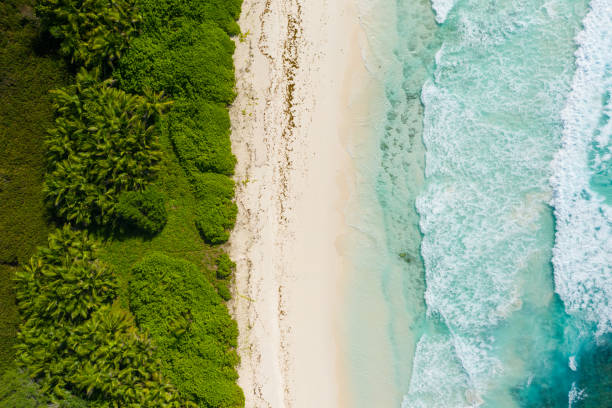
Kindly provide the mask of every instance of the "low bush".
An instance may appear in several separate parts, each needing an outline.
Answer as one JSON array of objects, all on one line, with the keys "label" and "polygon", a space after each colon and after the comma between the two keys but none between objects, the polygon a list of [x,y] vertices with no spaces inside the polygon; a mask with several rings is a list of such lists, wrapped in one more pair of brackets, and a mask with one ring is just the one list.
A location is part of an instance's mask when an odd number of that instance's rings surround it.
[{"label": "low bush", "polygon": [[167,121],[169,134],[177,154],[187,173],[191,175],[201,172],[214,172],[229,175],[233,175],[236,159],[231,150],[230,133],[230,118],[227,108],[223,105],[201,101],[195,101],[180,99],[175,102],[172,112],[169,113]]},{"label": "low bush", "polygon": [[234,196],[234,184],[233,180],[224,175],[212,173],[204,173],[193,176],[193,182],[194,194],[198,201],[198,207],[196,211],[196,225],[206,243],[213,244],[220,244],[229,240],[229,233],[235,223],[237,212],[237,206],[232,200]]},{"label": "low bush", "polygon": [[235,269],[236,265],[229,257],[226,253],[223,253],[217,257],[215,261],[217,268],[216,274],[218,279],[228,279],[231,275]]},{"label": "low bush", "polygon": [[219,295],[223,300],[228,301],[231,299],[231,292],[226,282],[222,281],[217,281],[215,286]]},{"label": "low bush", "polygon": [[120,195],[117,207],[117,214],[122,224],[131,227],[149,234],[155,234],[161,231],[167,222],[167,215],[164,196],[157,190],[150,187],[143,191],[131,191],[125,192]]},{"label": "low bush", "polygon": [[54,37],[60,41],[60,54],[70,58],[72,63],[89,67],[99,66],[105,64],[113,65],[129,45],[131,37],[137,33],[142,17],[135,6],[134,0],[39,0],[36,10],[37,15],[41,18],[43,26]]},{"label": "low bush", "polygon": [[162,152],[158,140],[157,119],[168,104],[161,101],[161,95],[149,93],[145,96],[132,95],[112,87],[110,79],[99,83],[97,71],[89,72],[82,70],[77,76],[77,84],[64,89],[52,91],[57,115],[54,128],[50,130],[46,141],[48,169],[45,179],[44,191],[48,202],[56,215],[66,221],[78,225],[113,225],[118,197],[122,192],[143,190],[155,178],[162,156]]},{"label": "low bush", "polygon": [[235,382],[238,377],[234,367],[239,362],[235,348],[237,344],[237,325],[231,318],[223,301],[201,271],[192,263],[157,253],[146,257],[133,268],[129,290],[130,306],[140,327],[148,330],[158,346],[157,355],[161,358],[163,370],[183,396],[203,407],[231,408],[244,406],[244,397],[242,391]]},{"label": "low bush", "polygon": [[163,27],[161,31],[135,38],[130,49],[120,61],[114,75],[119,81],[121,88],[131,92],[141,93],[148,88],[158,91],[163,91],[175,98],[184,97],[195,99],[200,98],[219,103],[228,104],[235,98],[234,83],[234,70],[232,57],[235,47],[233,42],[224,31],[212,23],[203,23],[183,18],[173,21],[168,27]]},{"label": "low bush", "polygon": [[169,22],[181,17],[186,17],[198,21],[208,21],[213,22],[224,30],[230,35],[237,35],[240,31],[236,21],[240,14],[242,0],[137,0],[137,4],[143,13],[145,29],[149,31],[154,32],[162,28],[167,26]]}]

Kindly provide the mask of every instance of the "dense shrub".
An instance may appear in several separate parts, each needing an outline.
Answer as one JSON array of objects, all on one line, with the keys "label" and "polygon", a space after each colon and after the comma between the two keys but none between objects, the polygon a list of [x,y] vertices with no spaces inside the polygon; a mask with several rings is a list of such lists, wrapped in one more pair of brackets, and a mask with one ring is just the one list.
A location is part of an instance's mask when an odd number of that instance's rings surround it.
[{"label": "dense shrub", "polygon": [[203,98],[211,101],[227,104],[235,98],[234,85],[234,70],[232,57],[235,46],[225,32],[212,23],[202,23],[183,18],[175,21],[168,27],[161,28],[161,32],[142,36],[134,39],[132,46],[119,62],[119,68],[114,74],[123,89],[133,92],[141,92],[148,87],[156,91],[163,91],[173,97]]},{"label": "dense shrub", "polygon": [[39,408],[48,407],[48,399],[41,391],[36,383],[31,380],[28,376],[18,369],[8,369],[0,377],[0,406],[4,408]]},{"label": "dense shrub", "polygon": [[220,174],[210,173],[205,173],[194,176],[193,186],[195,195],[198,201],[198,206],[196,216],[196,225],[202,236],[205,241],[210,244],[219,244],[227,241],[229,237],[229,233],[235,223],[237,212],[237,206],[232,200],[234,196],[234,184],[233,180],[226,176]]},{"label": "dense shrub", "polygon": [[160,101],[160,94],[148,94],[144,96],[132,95],[112,87],[109,80],[98,82],[96,70],[92,73],[82,70],[77,76],[77,84],[66,89],[53,91],[54,104],[57,114],[55,125],[46,139],[48,170],[45,179],[45,194],[56,215],[74,224],[86,226],[93,224],[103,225],[113,223],[119,194],[125,191],[138,191],[144,189],[157,173],[162,154],[158,140],[157,119],[167,104]]},{"label": "dense shrub", "polygon": [[[138,0],[144,17],[144,35],[134,40],[131,48],[121,60],[114,76],[123,88],[137,93],[146,88],[165,92],[178,100],[166,123],[167,130],[181,164],[191,179],[199,204],[196,214],[196,225],[206,243],[215,245],[225,242],[229,237],[229,230],[234,226],[237,209],[233,201],[233,182],[223,175],[232,175],[236,160],[231,152],[229,115],[226,107],[235,97],[233,60],[234,44],[227,33],[237,33],[235,20],[239,14],[241,1],[202,0],[198,1],[174,0]],[[220,291],[226,296],[228,291]]]},{"label": "dense shrub", "polygon": [[134,0],[39,0],[36,10],[37,14],[41,19],[44,27],[56,38],[61,41],[60,46],[60,53],[70,58],[72,63],[89,67],[99,66],[107,63],[112,66],[128,46],[131,38],[137,31],[142,18],[134,4]]},{"label": "dense shrub", "polygon": [[38,380],[43,391],[57,399],[64,399],[72,392],[80,395],[97,407],[184,407],[179,402],[177,394],[169,384],[160,375],[158,362],[153,356],[153,350],[147,335],[139,332],[134,326],[130,316],[124,311],[104,306],[93,313],[91,318],[82,324],[74,326],[42,322],[35,318],[30,318],[22,325],[18,350],[18,362],[30,370],[34,379]]},{"label": "dense shrub", "polygon": [[160,232],[167,222],[167,215],[164,197],[161,192],[151,187],[141,191],[133,191],[125,192],[120,195],[117,207],[117,214],[122,223],[130,227],[132,227],[150,234],[154,234]]},{"label": "dense shrub", "polygon": [[218,281],[215,286],[219,295],[223,300],[228,301],[231,299],[231,292],[229,288],[227,283],[223,281]]},{"label": "dense shrub", "polygon": [[236,21],[239,17],[242,0],[137,0],[137,4],[143,13],[145,29],[154,32],[164,27],[173,20],[182,17],[186,17],[198,21],[212,21],[230,35],[237,35],[240,31]]},{"label": "dense shrub", "polygon": [[5,371],[0,377],[0,407],[5,408],[85,408],[89,407],[88,403],[84,400],[73,395],[67,394],[64,399],[52,404],[48,396],[42,391],[37,383],[31,379],[27,373],[20,369],[12,367]]},{"label": "dense shrub", "polygon": [[60,323],[65,322],[77,323],[88,319],[93,311],[102,305],[112,302],[116,294],[116,281],[109,268],[97,261],[97,245],[85,232],[74,231],[67,226],[49,235],[47,247],[40,248],[23,270],[15,274],[16,296],[21,313],[27,317],[31,316],[41,320]]},{"label": "dense shrub", "polygon": [[228,279],[231,275],[235,269],[236,265],[229,257],[226,253],[223,253],[217,257],[215,261],[217,268],[216,274],[218,279]]},{"label": "dense shrub", "polygon": [[177,154],[188,174],[194,174],[198,172],[214,172],[229,175],[233,175],[236,159],[231,150],[230,133],[230,118],[226,106],[202,101],[194,101],[181,99],[176,101],[174,107],[167,120],[169,133]]},{"label": "dense shrub", "polygon": [[135,405],[150,407],[184,407],[178,399],[175,391],[159,374],[159,362],[153,356],[153,349],[147,335],[138,331],[134,325],[131,316],[124,311],[105,307],[96,312],[89,321],[75,329],[67,341],[67,348],[70,354],[65,360],[68,378],[72,380],[76,388],[93,400],[112,401],[114,405],[119,407]]},{"label": "dense shrub", "polygon": [[74,393],[90,402],[93,407],[184,407],[175,390],[160,376],[158,363],[153,356],[153,348],[147,336],[137,331],[128,313],[110,307],[115,298],[115,281],[109,270],[96,257],[96,244],[83,232],[77,232],[65,227],[50,235],[48,248],[41,248],[23,272],[16,274],[16,284],[18,304],[23,320],[18,337],[20,341],[17,347],[17,363],[28,370],[30,376],[40,384],[42,392],[58,400],[70,399]]},{"label": "dense shrub", "polygon": [[152,254],[133,267],[133,278],[129,286],[130,306],[140,326],[148,330],[158,346],[157,353],[162,360],[164,372],[183,395],[203,407],[220,407],[227,408],[244,406],[244,397],[241,390],[235,382],[237,375],[234,367],[239,360],[235,350],[237,343],[237,327],[222,300],[200,270],[193,263],[168,257],[162,254]]}]

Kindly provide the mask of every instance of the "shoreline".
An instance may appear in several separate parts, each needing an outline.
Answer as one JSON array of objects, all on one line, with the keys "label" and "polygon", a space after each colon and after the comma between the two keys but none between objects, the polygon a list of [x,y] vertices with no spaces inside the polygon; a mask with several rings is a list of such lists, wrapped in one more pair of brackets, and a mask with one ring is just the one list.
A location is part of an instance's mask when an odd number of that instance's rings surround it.
[{"label": "shoreline", "polygon": [[231,108],[233,150],[238,159],[236,170],[238,217],[229,245],[229,252],[237,265],[233,299],[229,306],[239,326],[239,384],[244,390],[247,407],[329,407],[348,406],[349,377],[345,360],[346,327],[344,304],[348,260],[343,256],[347,230],[344,212],[354,188],[355,168],[348,151],[355,114],[349,106],[355,98],[364,97],[358,89],[368,81],[361,53],[363,35],[355,5],[349,0],[334,5],[322,0],[307,2],[284,0],[273,4],[268,0],[245,0],[239,23],[245,35],[236,40],[235,59],[238,96]]}]

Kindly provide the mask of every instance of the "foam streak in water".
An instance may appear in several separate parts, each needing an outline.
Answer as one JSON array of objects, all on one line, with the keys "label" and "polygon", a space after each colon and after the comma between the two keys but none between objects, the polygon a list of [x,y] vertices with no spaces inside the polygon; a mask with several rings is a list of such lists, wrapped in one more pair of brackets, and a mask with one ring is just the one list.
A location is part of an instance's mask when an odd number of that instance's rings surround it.
[{"label": "foam streak in water", "polygon": [[612,111],[612,0],[592,0],[590,4],[591,9],[585,19],[583,31],[577,36],[576,69],[572,86],[572,91],[562,115],[564,125],[561,148],[553,161],[553,175],[551,182],[554,189],[553,203],[555,210],[556,224],[556,239],[553,254],[556,290],[563,300],[568,312],[596,325],[598,335],[612,331],[612,187],[612,159],[611,155]]},{"label": "foam streak in water", "polygon": [[[548,385],[548,367],[536,367],[558,348],[555,334],[548,324],[554,304],[550,265],[553,231],[550,209],[550,163],[561,138],[562,124],[560,114],[571,86],[575,33],[582,16],[577,0],[464,0],[456,3],[442,26],[443,44],[437,55],[433,79],[423,87],[421,98],[425,107],[423,138],[426,146],[426,188],[416,201],[423,238],[421,248],[426,274],[426,301],[430,325],[418,343],[409,392],[404,401],[404,407],[457,407],[472,406],[509,407],[522,406],[531,395],[529,390]],[[566,402],[568,389],[561,395]]]},{"label": "foam streak in water", "polygon": [[447,16],[453,7],[454,5],[454,0],[432,0],[432,8],[434,9],[436,16],[436,20],[438,23],[442,23],[446,20]]}]

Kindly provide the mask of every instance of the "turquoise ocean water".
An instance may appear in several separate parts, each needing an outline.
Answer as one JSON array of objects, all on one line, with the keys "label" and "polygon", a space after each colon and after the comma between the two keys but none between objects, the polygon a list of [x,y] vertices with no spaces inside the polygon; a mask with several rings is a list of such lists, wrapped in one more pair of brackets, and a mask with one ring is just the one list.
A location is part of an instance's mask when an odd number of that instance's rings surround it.
[{"label": "turquoise ocean water", "polygon": [[[400,0],[381,2],[361,0],[361,15],[371,51],[365,58],[370,72],[385,92],[378,102],[380,112],[367,118],[375,143],[353,150],[360,176],[360,190],[355,199],[361,216],[348,217],[361,238],[352,255],[362,284],[353,286],[349,355],[356,406],[447,407],[612,407],[612,64],[612,0]],[[373,405],[382,388],[389,396],[382,405]],[[380,330],[370,334],[368,321],[377,319]]]}]

